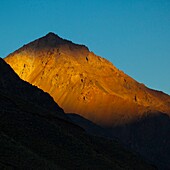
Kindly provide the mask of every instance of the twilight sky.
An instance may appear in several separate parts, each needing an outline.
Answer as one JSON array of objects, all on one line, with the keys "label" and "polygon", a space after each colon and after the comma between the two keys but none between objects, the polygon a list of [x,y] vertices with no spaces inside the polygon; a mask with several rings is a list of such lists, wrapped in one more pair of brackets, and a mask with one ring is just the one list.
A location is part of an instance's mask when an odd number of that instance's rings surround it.
[{"label": "twilight sky", "polygon": [[118,68],[137,80],[151,88],[163,91],[170,94],[170,0],[0,0],[0,57],[4,57],[25,44],[47,34],[49,32],[53,32],[57,34],[61,37],[72,41],[76,43],[85,44],[92,52],[109,60]]}]

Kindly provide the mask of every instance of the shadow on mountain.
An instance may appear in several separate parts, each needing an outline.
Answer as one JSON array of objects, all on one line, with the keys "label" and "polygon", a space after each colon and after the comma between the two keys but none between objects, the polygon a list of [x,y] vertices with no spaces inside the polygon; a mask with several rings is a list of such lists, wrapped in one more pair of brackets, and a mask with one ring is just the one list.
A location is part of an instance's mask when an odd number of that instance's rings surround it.
[{"label": "shadow on mountain", "polygon": [[141,119],[128,124],[118,126],[110,127],[104,127],[106,128],[101,127],[78,115],[74,114],[70,114],[69,116],[73,121],[75,123],[85,129],[88,133],[93,134],[97,136],[101,136],[109,138],[117,139],[119,141],[125,146],[136,152],[140,153],[143,157],[150,162],[151,162],[159,167],[159,169],[165,170],[169,170],[170,168],[169,160],[170,156],[170,118],[166,114],[160,113],[154,113],[152,116],[152,114],[142,118]]},{"label": "shadow on mountain", "polygon": [[165,170],[169,170],[170,168],[169,160],[170,156],[170,119],[168,115],[160,113],[158,113],[153,115],[149,115],[136,122],[116,127],[113,127],[109,130],[112,132],[112,136],[116,137],[127,146],[136,151],[146,158],[150,161],[157,165],[160,169]]}]

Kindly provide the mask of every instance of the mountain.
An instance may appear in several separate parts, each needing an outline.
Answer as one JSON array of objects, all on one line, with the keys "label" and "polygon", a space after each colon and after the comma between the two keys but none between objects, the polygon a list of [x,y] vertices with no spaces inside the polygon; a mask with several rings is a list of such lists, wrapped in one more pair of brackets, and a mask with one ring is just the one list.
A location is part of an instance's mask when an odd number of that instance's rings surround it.
[{"label": "mountain", "polygon": [[170,115],[170,97],[162,92],[156,91],[148,88],[144,85],[139,83],[118,69],[111,63],[105,59],[98,56],[88,50],[88,48],[83,45],[78,45],[63,39],[53,33],[46,34],[47,35],[28,44],[6,57],[5,60],[14,70],[20,77],[22,79],[42,89],[50,94],[59,105],[59,106],[63,108],[66,113],[76,113],[100,125],[109,127],[116,124],[118,125],[131,122],[144,116],[151,113],[160,112],[166,113]]},{"label": "mountain", "polygon": [[158,166],[159,169],[166,170],[170,169],[169,161],[170,155],[170,117],[170,96],[162,92],[150,89],[143,84],[139,83],[118,69],[111,63],[105,59],[95,55],[86,46],[75,44],[70,41],[62,39],[57,35],[53,33],[50,33],[45,36],[34,41],[24,46],[7,56],[5,60],[14,70],[18,74],[20,78],[38,87],[52,96],[55,101],[67,113],[77,113],[75,114],[68,114],[69,118],[75,123],[85,129],[88,133],[111,138],[116,138],[122,142],[128,148],[140,153],[147,160]]},{"label": "mountain", "polygon": [[144,161],[139,155],[131,153],[131,152],[124,148],[116,141],[100,137],[89,135],[83,129],[71,122],[67,116],[63,111],[53,100],[48,94],[24,81],[19,78],[10,67],[0,58],[0,147],[0,169],[50,169],[54,170],[67,169],[111,169],[122,170],[126,169],[153,170],[155,168]]}]

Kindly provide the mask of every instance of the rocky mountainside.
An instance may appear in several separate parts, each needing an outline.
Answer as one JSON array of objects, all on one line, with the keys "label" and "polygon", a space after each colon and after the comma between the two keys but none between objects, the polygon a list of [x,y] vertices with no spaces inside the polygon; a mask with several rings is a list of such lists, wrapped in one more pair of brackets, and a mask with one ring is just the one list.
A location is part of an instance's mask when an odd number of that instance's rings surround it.
[{"label": "rocky mountainside", "polygon": [[68,169],[113,169],[120,170],[133,169],[146,170],[144,169],[152,170],[156,168],[148,164],[139,156],[130,152],[122,147],[118,142],[100,137],[88,135],[82,128],[72,123],[65,113],[63,111],[53,100],[48,94],[26,82],[22,81],[6,63],[0,58],[0,147],[0,169],[36,169],[49,169],[53,170]]},{"label": "rocky mountainside", "polygon": [[[26,45],[6,57],[5,60],[23,80],[27,81],[49,93],[54,99],[67,113],[76,113],[80,115],[69,114],[69,117],[76,123],[90,133],[97,135],[117,138],[128,147],[138,152],[150,161],[157,165],[161,170],[170,169],[169,163],[170,153],[170,117],[170,96],[162,92],[153,90],[148,88],[143,84],[139,83],[118,69],[111,63],[105,59],[98,56],[88,50],[88,48],[83,45],[78,45],[63,39],[53,33],[49,33],[49,34]],[[93,124],[93,122],[106,128],[105,129]],[[83,119],[84,116],[87,120]]]},{"label": "rocky mountainside", "polygon": [[118,69],[111,63],[105,59],[98,56],[88,50],[88,48],[83,45],[78,45],[59,37],[53,33],[46,34],[47,35],[28,44],[6,57],[5,60],[23,80],[27,81],[49,93],[59,105],[59,106],[63,108],[66,113],[76,113],[100,125],[109,127],[114,125],[118,125],[132,122],[142,117],[156,112],[160,112],[170,114],[170,97],[162,92],[156,91],[148,88],[144,85],[139,83]]}]

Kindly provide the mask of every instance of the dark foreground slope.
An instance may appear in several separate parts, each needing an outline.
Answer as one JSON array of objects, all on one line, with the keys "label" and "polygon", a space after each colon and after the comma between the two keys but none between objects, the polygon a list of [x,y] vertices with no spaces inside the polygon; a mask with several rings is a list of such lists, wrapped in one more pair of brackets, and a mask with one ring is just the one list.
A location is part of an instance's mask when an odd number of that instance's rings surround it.
[{"label": "dark foreground slope", "polygon": [[142,158],[126,150],[118,143],[114,141],[99,137],[91,136],[87,135],[82,128],[71,123],[64,113],[62,109],[58,107],[50,96],[44,93],[40,90],[19,79],[19,77],[15,75],[11,68],[0,58],[0,147],[0,169],[76,169],[139,169],[155,169],[143,161]]}]

